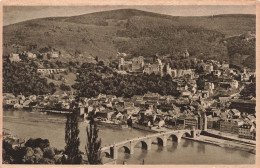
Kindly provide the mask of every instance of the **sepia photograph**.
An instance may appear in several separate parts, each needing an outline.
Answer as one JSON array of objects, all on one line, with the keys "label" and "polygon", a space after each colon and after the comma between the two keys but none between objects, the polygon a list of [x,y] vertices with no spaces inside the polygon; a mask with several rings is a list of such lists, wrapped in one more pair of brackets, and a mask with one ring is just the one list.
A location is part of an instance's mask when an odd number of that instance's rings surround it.
[{"label": "sepia photograph", "polygon": [[57,165],[225,165],[256,165],[256,29],[256,5],[124,5],[34,6],[27,5],[13,6],[4,5],[2,11],[2,122],[1,147],[2,165],[30,164]]}]

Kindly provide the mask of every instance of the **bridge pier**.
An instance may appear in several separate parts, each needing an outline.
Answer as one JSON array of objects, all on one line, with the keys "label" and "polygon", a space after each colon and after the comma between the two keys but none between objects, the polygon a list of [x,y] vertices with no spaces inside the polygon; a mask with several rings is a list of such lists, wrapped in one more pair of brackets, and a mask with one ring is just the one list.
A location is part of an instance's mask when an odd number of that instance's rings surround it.
[{"label": "bridge pier", "polygon": [[191,136],[192,138],[196,138],[196,131],[197,130],[193,129],[191,131]]},{"label": "bridge pier", "polygon": [[135,142],[134,144],[131,140],[130,143],[130,154],[134,154],[134,152]]},{"label": "bridge pier", "polygon": [[151,150],[152,142],[151,138],[147,139],[147,150]]},{"label": "bridge pier", "polygon": [[112,159],[117,159],[118,157],[118,150],[116,146],[114,144],[114,146],[110,148],[110,154]]},{"label": "bridge pier", "polygon": [[167,146],[167,136],[165,135],[163,135],[163,146]]},{"label": "bridge pier", "polygon": [[178,136],[177,138],[177,142],[180,143],[181,141],[182,136]]}]

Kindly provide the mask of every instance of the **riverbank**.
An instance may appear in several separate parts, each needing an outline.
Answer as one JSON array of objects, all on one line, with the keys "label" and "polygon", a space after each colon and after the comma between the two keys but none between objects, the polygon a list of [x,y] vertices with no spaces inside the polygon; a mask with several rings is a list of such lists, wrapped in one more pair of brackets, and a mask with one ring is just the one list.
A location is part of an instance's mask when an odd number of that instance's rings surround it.
[{"label": "riverbank", "polygon": [[220,139],[228,140],[232,141],[241,142],[247,144],[256,145],[256,141],[255,140],[240,138],[239,139],[238,135],[234,134],[230,134],[223,132],[222,132],[215,130],[209,130],[205,131],[202,131],[202,135],[213,137]]},{"label": "riverbank", "polygon": [[44,118],[43,117],[39,118],[42,120],[40,120],[37,118],[28,116],[24,117],[22,117],[22,121],[21,121],[21,117],[13,116],[3,116],[3,120],[6,121],[11,122],[32,122],[36,123],[41,122],[46,122],[58,124],[65,124],[66,122],[66,118],[59,118],[55,117],[51,118],[50,117],[46,118],[48,117]]},{"label": "riverbank", "polygon": [[157,133],[161,131],[157,131],[145,126],[140,125],[135,123],[133,123],[132,126],[132,128],[139,130],[140,130],[152,133]]},{"label": "riverbank", "polygon": [[188,139],[196,141],[210,144],[225,148],[229,148],[232,149],[245,151],[254,154],[256,154],[256,146],[252,145],[245,144],[241,143],[238,143],[230,141],[214,138],[208,136],[200,135],[199,137],[193,138],[187,137],[183,137],[184,139]]}]

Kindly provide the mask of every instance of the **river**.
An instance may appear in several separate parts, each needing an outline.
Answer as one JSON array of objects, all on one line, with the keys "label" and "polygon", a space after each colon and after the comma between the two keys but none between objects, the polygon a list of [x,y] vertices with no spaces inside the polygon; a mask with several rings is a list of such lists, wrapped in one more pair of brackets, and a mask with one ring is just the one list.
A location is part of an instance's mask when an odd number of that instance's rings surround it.
[{"label": "river", "polygon": [[[117,160],[117,164],[121,164],[125,162],[128,164],[142,164],[144,159],[145,164],[255,164],[255,155],[247,152],[233,149],[223,148],[209,144],[194,141],[185,139],[182,139],[180,143],[168,142],[167,147],[162,147],[155,144],[152,145],[152,149],[148,151],[142,149],[141,144],[136,146],[134,155],[124,153],[123,150],[119,149],[119,157]],[[64,136],[65,138],[65,125],[66,119],[64,116],[56,115],[42,115],[37,112],[33,113],[22,111],[4,110],[3,115],[3,128],[8,130],[19,138],[28,140],[30,138],[40,138],[49,139],[51,146],[55,147],[59,149],[64,149],[65,143]],[[102,146],[108,145],[128,139],[149,134],[148,132],[132,129],[111,128],[103,126],[99,126],[99,136],[102,141]],[[80,135],[79,133],[80,141],[80,150],[84,151],[86,142],[86,129],[87,125],[84,121],[79,123]],[[109,160],[104,158],[104,162]]]}]

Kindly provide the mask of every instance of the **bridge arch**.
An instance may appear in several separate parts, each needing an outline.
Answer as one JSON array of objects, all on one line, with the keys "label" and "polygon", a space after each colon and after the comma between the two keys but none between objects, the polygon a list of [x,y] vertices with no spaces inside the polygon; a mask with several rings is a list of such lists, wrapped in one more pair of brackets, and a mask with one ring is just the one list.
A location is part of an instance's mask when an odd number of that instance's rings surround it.
[{"label": "bridge arch", "polygon": [[189,132],[185,132],[181,134],[181,137],[191,137],[191,133]]},{"label": "bridge arch", "polygon": [[172,141],[177,142],[179,141],[179,137],[175,134],[170,134],[168,138],[166,139],[169,139],[169,137]]},{"label": "bridge arch", "polygon": [[101,158],[105,157],[109,158],[110,157],[110,153],[105,151],[103,152],[101,152]]},{"label": "bridge arch", "polygon": [[163,142],[164,144],[163,138],[159,137],[156,137],[158,145],[163,146],[164,145]]},{"label": "bridge arch", "polygon": [[135,143],[134,146],[134,147],[138,146],[136,145],[141,143],[141,145],[142,149],[146,149],[147,150],[148,149],[148,145],[147,142],[143,141],[139,141]]},{"label": "bridge arch", "polygon": [[124,153],[126,153],[130,154],[130,148],[126,146],[121,146],[116,149],[118,150],[122,148],[124,149]]}]

